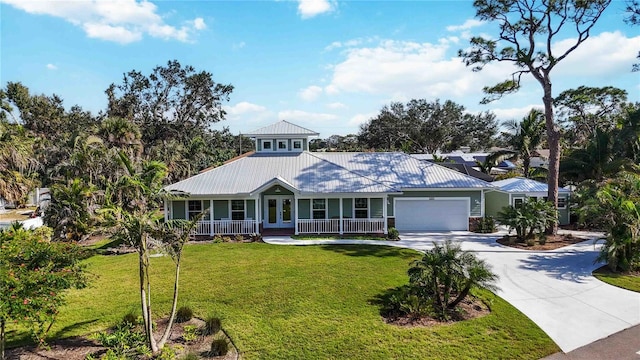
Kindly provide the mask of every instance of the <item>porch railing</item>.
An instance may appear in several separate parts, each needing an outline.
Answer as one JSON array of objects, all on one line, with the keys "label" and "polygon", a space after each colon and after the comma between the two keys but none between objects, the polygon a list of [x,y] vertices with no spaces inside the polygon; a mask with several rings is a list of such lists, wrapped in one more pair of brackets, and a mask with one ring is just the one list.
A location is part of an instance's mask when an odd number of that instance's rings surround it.
[{"label": "porch railing", "polygon": [[196,235],[215,235],[217,234],[224,235],[247,234],[256,233],[256,220],[220,220],[208,221],[204,221],[199,221],[196,228]]},{"label": "porch railing", "polygon": [[385,223],[384,219],[302,219],[298,219],[297,222],[298,233],[340,233],[340,221],[342,221],[342,233],[383,233]]}]

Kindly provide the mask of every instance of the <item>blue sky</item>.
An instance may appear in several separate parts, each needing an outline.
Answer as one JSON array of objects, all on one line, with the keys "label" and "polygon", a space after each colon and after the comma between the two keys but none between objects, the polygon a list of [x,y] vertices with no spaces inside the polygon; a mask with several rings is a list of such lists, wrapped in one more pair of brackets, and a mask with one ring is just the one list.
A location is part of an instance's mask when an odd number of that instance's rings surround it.
[{"label": "blue sky", "polygon": [[[134,69],[148,74],[154,67],[173,59],[212,73],[215,81],[234,85],[231,101],[224,105],[229,115],[217,127],[228,126],[233,133],[246,132],[284,119],[320,132],[321,137],[339,134],[357,133],[359,125],[377,114],[382,107],[392,101],[407,101],[413,98],[452,100],[463,105],[471,112],[492,110],[502,120],[520,118],[532,107],[542,107],[540,86],[528,77],[520,92],[488,105],[480,105],[483,86],[502,80],[514,70],[507,63],[495,64],[476,74],[464,66],[456,55],[458,49],[467,47],[469,36],[494,33],[497,25],[475,21],[472,1],[339,1],[315,0],[293,1],[142,1],[138,0],[70,1],[50,1],[0,0],[0,80],[3,86],[9,81],[20,81],[35,93],[59,94],[67,107],[77,104],[95,113],[106,107],[104,90],[112,83],[120,83],[123,73]],[[627,90],[631,101],[640,101],[640,74],[629,72],[640,47],[640,27],[631,27],[623,23],[624,1],[614,0],[585,43],[553,71],[554,93],[578,86],[615,86]],[[570,33],[553,45],[560,48],[572,41]]]}]

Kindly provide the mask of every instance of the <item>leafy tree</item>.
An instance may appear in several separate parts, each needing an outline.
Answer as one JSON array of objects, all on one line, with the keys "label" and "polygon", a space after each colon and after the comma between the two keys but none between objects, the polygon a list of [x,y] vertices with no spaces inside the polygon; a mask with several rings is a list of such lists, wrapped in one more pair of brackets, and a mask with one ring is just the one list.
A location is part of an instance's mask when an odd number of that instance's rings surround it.
[{"label": "leafy tree", "polygon": [[0,232],[0,359],[4,359],[5,327],[8,322],[20,323],[28,327],[38,344],[43,345],[44,339],[56,318],[60,307],[64,302],[64,290],[75,287],[84,287],[87,281],[83,265],[79,264],[83,254],[79,247],[71,243],[50,242],[43,236],[43,232],[23,229],[19,225]]},{"label": "leafy tree", "polygon": [[[487,64],[495,61],[512,63],[517,69],[510,78],[493,86],[484,87],[485,97],[482,103],[488,103],[505,95],[518,91],[523,75],[530,74],[542,86],[546,131],[550,154],[549,158],[548,195],[549,200],[557,208],[561,132],[553,112],[553,91],[551,77],[552,69],[589,38],[592,29],[612,0],[475,0],[476,15],[480,20],[497,22],[500,30],[497,39],[488,39],[480,36],[471,38],[472,49],[458,51],[467,66],[473,66],[473,71],[480,71]],[[567,49],[556,53],[552,45],[559,35],[565,38],[568,30],[575,31],[577,37]],[[557,223],[550,230],[554,235],[557,231]]]},{"label": "leafy tree", "polygon": [[434,243],[434,248],[425,252],[422,259],[414,261],[408,272],[411,286],[422,289],[421,294],[433,300],[433,306],[440,316],[446,319],[459,303],[467,297],[472,288],[484,288],[494,291],[498,290],[495,284],[498,276],[492,272],[490,265],[483,260],[479,259],[472,253],[462,250],[460,246],[448,240],[442,245]]},{"label": "leafy tree", "polygon": [[51,201],[45,210],[44,221],[54,232],[54,237],[57,240],[70,241],[81,241],[87,239],[96,223],[95,213],[99,205],[99,191],[94,185],[85,183],[82,179],[77,178],[65,183],[55,184],[51,186]]},{"label": "leafy tree", "polygon": [[504,123],[507,129],[513,132],[506,134],[508,142],[515,151],[518,158],[522,159],[523,165],[523,174],[526,178],[530,178],[530,163],[533,152],[540,146],[543,140],[544,128],[544,118],[543,113],[536,109],[532,109],[527,116],[523,118],[520,122],[510,121]]},{"label": "leafy tree", "polygon": [[11,123],[5,118],[0,120],[0,197],[12,202],[19,202],[23,200],[31,189],[35,186],[36,182],[33,176],[39,164],[33,157],[32,147],[35,141],[21,125],[16,123]]},{"label": "leafy tree", "polygon": [[228,100],[234,86],[215,83],[211,74],[205,71],[198,72],[191,66],[183,66],[176,60],[168,62],[166,66],[157,66],[148,76],[134,70],[124,75],[122,83],[118,85],[112,83],[106,91],[108,98],[108,116],[130,119],[141,128],[142,141],[145,146],[145,153],[150,147],[171,139],[177,139],[183,143],[224,118],[225,113],[221,104]]},{"label": "leafy tree", "polygon": [[572,89],[564,91],[554,100],[554,105],[559,109],[558,114],[561,119],[568,124],[568,129],[567,134],[570,135],[570,143],[586,144],[595,134],[596,129],[607,131],[615,129],[619,118],[623,112],[627,99],[627,91],[610,86],[599,88],[581,86],[576,89]]},{"label": "leafy tree", "polygon": [[518,241],[523,242],[528,239],[532,238],[537,234],[543,233],[548,226],[558,221],[557,211],[551,203],[547,201],[539,201],[534,198],[527,198],[521,205],[515,206],[510,205],[503,208],[498,214],[496,218],[500,224],[508,226],[510,231],[515,230]]},{"label": "leafy tree", "polygon": [[627,271],[640,269],[640,175],[632,173],[624,172],[615,178],[599,183],[594,197],[587,198],[581,209],[582,216],[586,215],[603,226],[607,233],[606,241],[597,260],[606,261],[611,271]]},{"label": "leafy tree", "polygon": [[441,104],[439,100],[432,102],[422,99],[414,99],[405,104],[396,102],[384,107],[377,116],[361,126],[358,136],[358,140],[363,147],[383,151],[395,151],[402,150],[406,152],[433,153],[438,150],[447,151],[454,150],[462,146],[468,146],[474,149],[489,146],[496,133],[497,126],[494,115],[490,113],[468,114],[463,106],[448,100]]}]

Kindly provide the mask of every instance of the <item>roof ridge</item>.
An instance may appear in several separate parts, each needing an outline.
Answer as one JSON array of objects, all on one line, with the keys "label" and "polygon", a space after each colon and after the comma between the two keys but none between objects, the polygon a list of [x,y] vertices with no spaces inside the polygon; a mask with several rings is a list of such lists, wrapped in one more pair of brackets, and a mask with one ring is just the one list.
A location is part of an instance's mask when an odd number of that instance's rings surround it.
[{"label": "roof ridge", "polygon": [[345,167],[334,162],[317,155],[316,156],[313,152],[307,151],[303,151],[303,152],[320,160],[329,163],[342,169],[357,176],[368,180],[392,190],[396,191],[400,191],[399,189],[390,186],[377,180],[371,178],[349,169]]}]

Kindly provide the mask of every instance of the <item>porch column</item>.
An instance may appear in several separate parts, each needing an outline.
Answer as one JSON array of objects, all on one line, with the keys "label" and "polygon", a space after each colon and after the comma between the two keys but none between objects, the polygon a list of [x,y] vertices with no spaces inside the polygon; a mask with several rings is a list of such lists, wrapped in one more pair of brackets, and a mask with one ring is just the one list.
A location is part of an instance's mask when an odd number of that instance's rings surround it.
[{"label": "porch column", "polygon": [[259,199],[259,195],[257,198],[256,196],[254,203],[255,203],[254,207],[255,215],[255,232],[257,235],[260,231],[259,230],[260,217],[259,208],[259,203],[258,205]]},{"label": "porch column", "polygon": [[214,237],[214,223],[213,225],[214,220],[214,216],[213,199],[211,199],[209,200],[209,204],[210,230],[210,236]]},{"label": "porch column", "polygon": [[383,225],[383,232],[385,235],[388,234],[388,227],[387,220],[388,222],[387,215],[387,206],[388,198],[387,194],[384,194],[383,201],[383,220],[384,218]]},{"label": "porch column", "polygon": [[165,199],[163,202],[164,212],[164,218],[165,222],[167,222],[169,218],[169,213],[168,200]]},{"label": "porch column", "polygon": [[298,221],[299,220],[298,201],[297,195],[295,191],[294,193],[294,204],[292,204],[293,206],[295,216],[294,217],[294,233],[295,235],[299,235]]},{"label": "porch column", "polygon": [[483,188],[481,191],[481,217],[484,217],[485,215],[485,191]]},{"label": "porch column", "polygon": [[342,235],[343,233],[343,198],[339,198],[339,234]]}]

